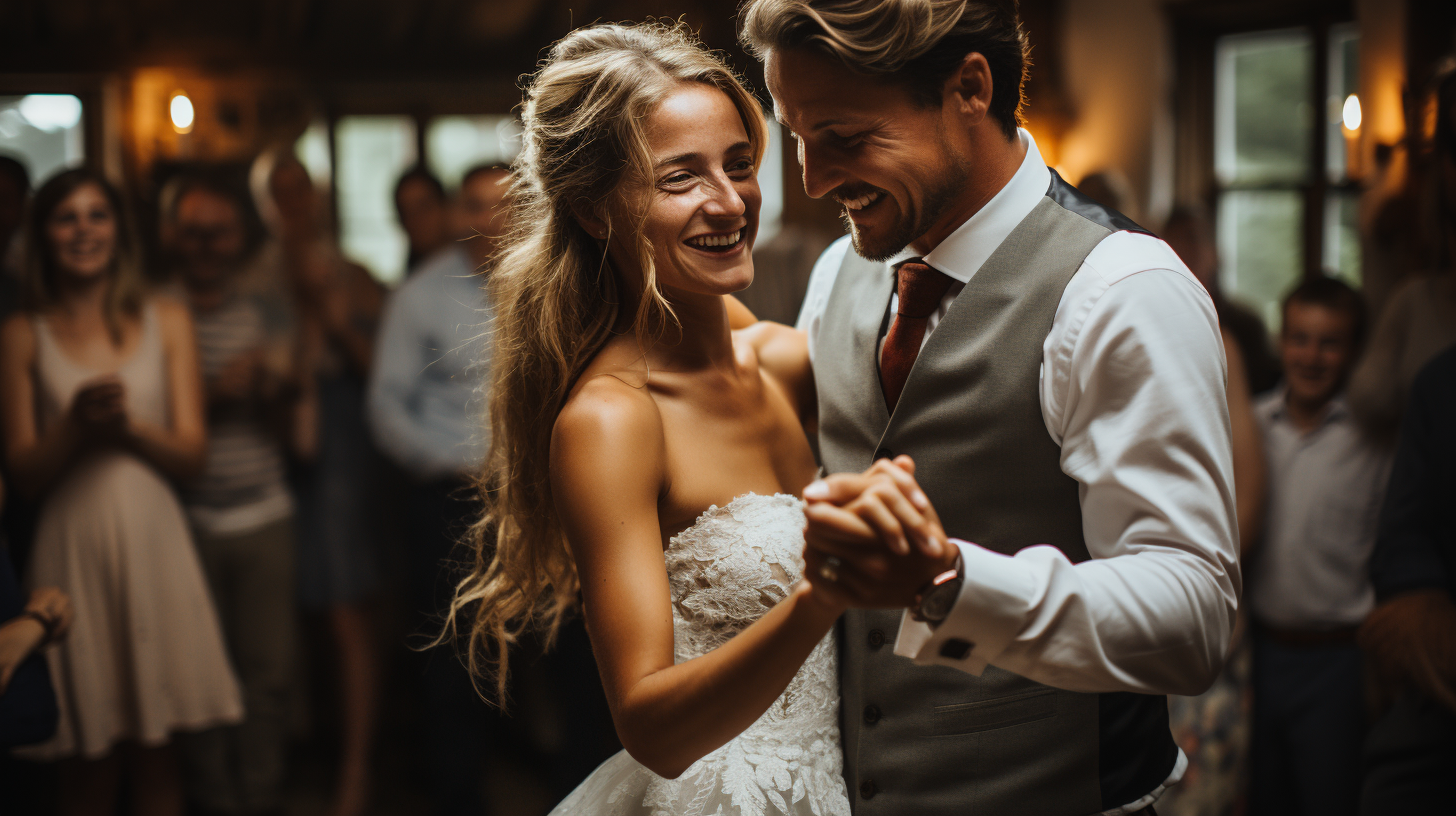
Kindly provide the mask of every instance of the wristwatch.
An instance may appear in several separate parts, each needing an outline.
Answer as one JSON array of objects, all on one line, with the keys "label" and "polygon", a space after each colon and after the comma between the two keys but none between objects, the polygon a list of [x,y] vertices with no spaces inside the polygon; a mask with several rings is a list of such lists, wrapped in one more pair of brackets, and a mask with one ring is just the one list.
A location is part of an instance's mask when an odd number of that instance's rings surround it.
[{"label": "wristwatch", "polygon": [[933,628],[939,625],[948,615],[952,609],[964,583],[963,564],[962,557],[958,553],[954,568],[936,576],[917,592],[910,610],[914,619],[928,624]]}]

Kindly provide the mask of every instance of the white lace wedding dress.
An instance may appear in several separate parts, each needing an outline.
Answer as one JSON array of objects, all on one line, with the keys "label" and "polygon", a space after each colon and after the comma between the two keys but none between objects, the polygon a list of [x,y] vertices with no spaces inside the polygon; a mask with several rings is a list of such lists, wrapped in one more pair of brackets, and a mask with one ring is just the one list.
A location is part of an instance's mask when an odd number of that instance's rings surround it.
[{"label": "white lace wedding dress", "polygon": [[[551,813],[574,816],[850,816],[843,777],[838,719],[837,652],[832,632],[816,646],[784,692],[754,724],[728,743],[698,760],[676,779],[661,778],[622,751],[602,764]],[[801,501],[788,495],[767,496],[749,493],[722,507],[710,507],[691,527],[671,539],[665,555],[673,606],[675,657],[680,664],[720,646],[786,597],[802,574],[803,514]]]}]

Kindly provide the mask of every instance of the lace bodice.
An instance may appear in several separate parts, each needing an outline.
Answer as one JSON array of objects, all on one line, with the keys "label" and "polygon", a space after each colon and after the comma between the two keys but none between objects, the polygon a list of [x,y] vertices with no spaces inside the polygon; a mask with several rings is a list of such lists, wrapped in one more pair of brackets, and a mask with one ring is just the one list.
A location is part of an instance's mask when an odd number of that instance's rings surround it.
[{"label": "lace bodice", "polygon": [[[671,816],[768,816],[773,813],[800,816],[850,816],[844,785],[838,723],[837,654],[832,633],[818,644],[783,693],[756,722],[736,738],[693,764],[675,780],[662,779],[621,753],[603,766],[552,813]],[[710,507],[691,527],[671,539],[665,555],[673,609],[675,657],[679,663],[698,657],[725,643],[782,600],[801,577],[804,519],[801,501],[791,496],[746,494],[721,507]]]}]

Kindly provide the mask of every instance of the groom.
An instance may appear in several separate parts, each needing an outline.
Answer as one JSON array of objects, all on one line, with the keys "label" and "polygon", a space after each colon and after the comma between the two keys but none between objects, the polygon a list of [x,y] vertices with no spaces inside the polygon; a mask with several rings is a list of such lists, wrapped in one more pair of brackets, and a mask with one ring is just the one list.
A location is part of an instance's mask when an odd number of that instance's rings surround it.
[{"label": "groom", "polygon": [[1029,133],[1018,128],[1027,45],[1012,1],[751,0],[744,10],[744,41],[763,61],[777,116],[796,136],[805,190],[841,203],[852,233],[826,251],[815,267],[799,324],[808,331],[818,396],[821,454],[830,477],[810,486],[806,555],[812,580],[830,582],[856,605],[842,627],[841,674],[845,775],[856,813],[1062,816],[1144,813],[1188,763],[1170,737],[1164,693],[1200,694],[1220,672],[1240,592],[1223,356],[1213,305],[1204,290],[1167,246],[1122,216],[1083,197],[1046,167]]}]

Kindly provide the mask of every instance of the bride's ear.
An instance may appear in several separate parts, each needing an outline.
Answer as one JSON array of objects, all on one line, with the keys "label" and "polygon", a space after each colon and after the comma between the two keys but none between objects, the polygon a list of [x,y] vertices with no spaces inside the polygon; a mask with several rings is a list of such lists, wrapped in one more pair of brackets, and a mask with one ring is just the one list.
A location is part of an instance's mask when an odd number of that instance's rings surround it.
[{"label": "bride's ear", "polygon": [[573,214],[581,227],[590,235],[596,238],[604,240],[609,236],[609,225],[586,200],[580,200],[572,205]]}]

